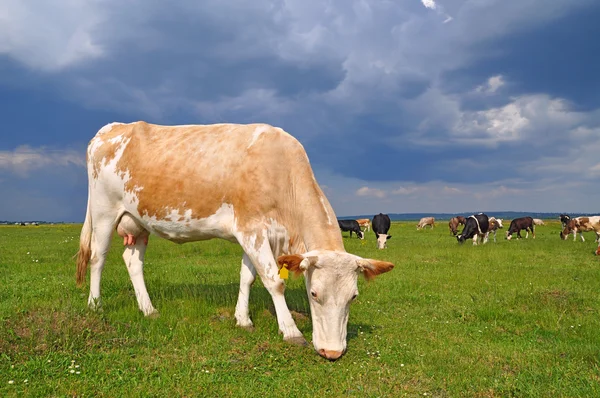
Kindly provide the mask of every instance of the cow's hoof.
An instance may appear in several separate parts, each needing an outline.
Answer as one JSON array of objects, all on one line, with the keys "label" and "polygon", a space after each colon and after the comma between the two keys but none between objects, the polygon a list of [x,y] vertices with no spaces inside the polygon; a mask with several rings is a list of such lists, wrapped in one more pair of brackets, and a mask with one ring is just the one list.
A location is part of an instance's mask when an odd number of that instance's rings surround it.
[{"label": "cow's hoof", "polygon": [[255,327],[251,324],[250,325],[246,325],[242,326],[243,325],[238,325],[239,327],[248,332],[253,332],[255,331]]},{"label": "cow's hoof", "polygon": [[151,312],[145,315],[146,318],[151,319],[156,319],[160,317],[160,314],[156,309]]},{"label": "cow's hoof", "polygon": [[300,346],[308,346],[308,344],[306,340],[303,336],[298,336],[296,337],[284,338],[284,341],[288,343]]}]

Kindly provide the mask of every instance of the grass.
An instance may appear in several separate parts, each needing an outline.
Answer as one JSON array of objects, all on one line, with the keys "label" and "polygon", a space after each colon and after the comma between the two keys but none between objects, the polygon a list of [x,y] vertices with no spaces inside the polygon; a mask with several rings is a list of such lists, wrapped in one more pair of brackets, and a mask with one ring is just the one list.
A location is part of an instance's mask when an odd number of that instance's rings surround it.
[{"label": "grass", "polygon": [[[298,397],[323,395],[340,396],[526,397],[570,396],[577,397],[600,396],[600,263],[593,253],[596,247],[590,234],[586,242],[560,241],[558,221],[537,228],[537,239],[505,241],[501,233],[497,243],[474,247],[469,242],[459,246],[444,225],[431,230],[416,231],[413,222],[393,223],[388,249],[378,252],[373,233],[367,233],[367,242],[344,238],[347,251],[363,256],[395,262],[397,268],[371,282],[359,281],[360,296],[351,307],[347,354],[335,362],[327,362],[309,348],[285,344],[278,332],[271,298],[258,281],[252,289],[250,311],[256,329],[252,333],[236,327],[233,315],[237,296],[241,251],[239,246],[218,239],[179,246],[152,236],[145,268],[148,291],[161,316],[157,319],[145,319],[138,309],[129,277],[121,259],[121,241],[115,238],[102,281],[103,311],[97,314],[85,308],[89,287],[76,289],[74,255],[77,250],[80,225],[26,227],[0,226],[0,396],[278,396]],[[312,331],[306,292],[301,278],[289,279],[286,298],[300,329],[310,341]]]}]

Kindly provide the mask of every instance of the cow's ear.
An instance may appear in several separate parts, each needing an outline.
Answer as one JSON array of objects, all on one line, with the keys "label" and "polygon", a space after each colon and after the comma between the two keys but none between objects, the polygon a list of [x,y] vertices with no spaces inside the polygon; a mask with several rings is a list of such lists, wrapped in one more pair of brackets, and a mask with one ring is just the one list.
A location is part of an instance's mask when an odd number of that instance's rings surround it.
[{"label": "cow's ear", "polygon": [[286,267],[290,271],[294,272],[295,274],[299,274],[306,270],[311,266],[316,266],[319,257],[313,256],[305,257],[298,254],[293,255],[282,255],[277,258],[278,268]]},{"label": "cow's ear", "polygon": [[359,269],[363,274],[366,280],[371,280],[376,276],[383,273],[390,271],[394,268],[394,264],[389,262],[370,259],[361,259],[356,261]]},{"label": "cow's ear", "polygon": [[388,240],[392,238],[392,236],[391,235],[387,235],[387,238]]}]

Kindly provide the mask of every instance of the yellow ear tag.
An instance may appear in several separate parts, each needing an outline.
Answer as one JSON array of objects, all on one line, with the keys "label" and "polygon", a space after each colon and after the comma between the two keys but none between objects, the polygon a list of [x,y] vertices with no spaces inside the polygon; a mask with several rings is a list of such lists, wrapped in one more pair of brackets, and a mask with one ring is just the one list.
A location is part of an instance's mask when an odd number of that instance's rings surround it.
[{"label": "yellow ear tag", "polygon": [[282,267],[279,271],[279,277],[282,279],[288,279],[289,275],[289,272],[287,266],[289,265],[286,263],[284,263]]}]

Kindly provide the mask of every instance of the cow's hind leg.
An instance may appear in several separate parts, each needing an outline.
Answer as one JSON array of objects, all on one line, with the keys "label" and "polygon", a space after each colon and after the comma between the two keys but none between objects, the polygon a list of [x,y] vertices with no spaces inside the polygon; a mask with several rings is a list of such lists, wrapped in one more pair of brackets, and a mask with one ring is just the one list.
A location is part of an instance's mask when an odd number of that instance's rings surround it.
[{"label": "cow's hind leg", "polygon": [[148,232],[131,217],[126,213],[121,219],[117,227],[118,234],[124,238],[125,249],[123,253],[123,258],[133,285],[139,309],[143,312],[145,316],[157,316],[158,312],[153,306],[149,297],[146,287],[143,274],[143,264],[149,236]]},{"label": "cow's hind leg", "polygon": [[279,276],[279,270],[275,260],[274,255],[268,240],[264,238],[261,243],[249,244],[242,243],[242,247],[249,258],[265,287],[271,295],[275,308],[279,329],[282,332],[284,341],[290,342],[296,344],[307,345],[306,341],[294,322],[284,297],[285,286],[284,282]]},{"label": "cow's hind leg", "polygon": [[90,293],[88,299],[88,306],[95,311],[101,308],[100,284],[102,273],[110,246],[114,227],[114,221],[97,215],[93,216],[94,222],[92,233],[90,271]]},{"label": "cow's hind leg", "polygon": [[247,329],[253,329],[253,324],[249,315],[249,303],[250,289],[256,278],[256,270],[247,254],[244,253],[241,264],[240,279],[240,285],[238,299],[235,311],[236,324]]}]

